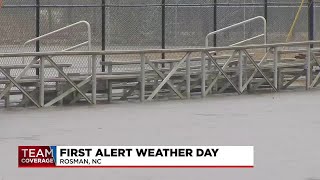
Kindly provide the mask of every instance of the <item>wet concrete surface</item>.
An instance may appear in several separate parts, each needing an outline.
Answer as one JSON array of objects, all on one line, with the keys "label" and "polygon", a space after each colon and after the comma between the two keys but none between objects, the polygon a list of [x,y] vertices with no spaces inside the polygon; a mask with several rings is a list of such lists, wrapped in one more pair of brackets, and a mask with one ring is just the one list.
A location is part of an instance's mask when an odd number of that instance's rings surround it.
[{"label": "wet concrete surface", "polygon": [[[18,180],[22,179],[45,180],[57,179],[66,180],[159,180],[252,180],[315,180],[320,179],[320,91],[311,91],[309,92],[289,92],[285,93],[235,96],[212,97],[205,99],[143,103],[128,103],[99,105],[94,107],[87,106],[41,109],[0,109],[0,180]],[[251,169],[17,169],[17,145],[157,145],[251,145],[255,146],[255,168]]]}]

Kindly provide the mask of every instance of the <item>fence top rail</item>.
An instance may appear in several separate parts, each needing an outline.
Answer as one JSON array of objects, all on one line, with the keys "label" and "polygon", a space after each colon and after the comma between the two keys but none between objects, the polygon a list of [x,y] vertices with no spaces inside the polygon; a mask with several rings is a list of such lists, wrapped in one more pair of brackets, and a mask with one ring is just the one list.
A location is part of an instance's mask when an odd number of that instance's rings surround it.
[{"label": "fence top rail", "polygon": [[76,56],[97,55],[104,55],[135,54],[139,54],[162,53],[172,53],[195,52],[217,51],[234,50],[241,50],[250,49],[269,48],[284,47],[303,46],[308,46],[312,44],[315,45],[320,45],[320,41],[304,41],[300,42],[281,43],[267,44],[252,45],[240,46],[234,46],[205,48],[192,48],[170,49],[159,49],[137,50],[117,50],[95,51],[62,51],[40,52],[28,52],[6,53],[0,53],[0,58],[11,57],[26,57],[39,56],[37,57],[44,56],[73,56],[78,55]]}]

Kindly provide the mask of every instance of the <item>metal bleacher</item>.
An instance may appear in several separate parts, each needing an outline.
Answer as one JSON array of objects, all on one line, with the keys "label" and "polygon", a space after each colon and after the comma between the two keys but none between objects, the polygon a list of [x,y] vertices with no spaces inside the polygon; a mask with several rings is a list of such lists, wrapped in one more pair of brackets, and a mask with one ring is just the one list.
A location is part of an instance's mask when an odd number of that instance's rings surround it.
[{"label": "metal bleacher", "polygon": [[[115,101],[127,101],[131,100],[150,101],[156,99],[187,99],[200,97],[204,98],[212,94],[234,93],[239,94],[261,91],[272,91],[276,92],[287,89],[303,88],[307,89],[316,88],[319,83],[320,72],[319,49],[315,47],[320,44],[320,41],[312,41],[285,43],[267,44],[264,37],[264,44],[240,45],[254,39],[266,36],[266,31],[259,35],[244,40],[226,47],[209,47],[208,38],[213,35],[222,31],[251,22],[259,20],[263,20],[266,29],[265,18],[257,17],[208,34],[205,41],[205,47],[201,48],[166,49],[130,50],[96,51],[91,50],[91,33],[90,24],[84,20],[28,41],[24,45],[38,41],[55,33],[80,24],[86,24],[88,33],[88,40],[82,43],[60,51],[48,52],[35,52],[1,53],[0,58],[16,57],[22,59],[22,64],[6,65],[0,63],[0,73],[5,77],[0,79],[0,99],[4,107],[15,106],[26,106],[47,107],[55,105],[63,105],[88,102],[86,103],[93,104]],[[56,57],[62,58],[73,56],[72,61],[76,61],[81,57],[89,57],[87,66],[89,71],[67,73],[68,69],[72,68],[73,62],[57,62]],[[97,57],[102,56],[125,56],[132,57],[121,61],[117,60],[99,61]],[[140,66],[129,71],[114,71],[114,66],[133,66]],[[160,59],[154,58],[164,53],[173,54],[175,58]],[[73,51],[83,45],[88,45],[88,51]],[[39,75],[25,73],[31,69],[39,69]],[[107,67],[108,72],[100,72],[97,67],[101,65]],[[46,76],[49,71],[55,71],[54,75]],[[19,75],[10,71],[20,69]],[[28,57],[33,59],[27,63],[24,59]],[[305,56],[297,58],[302,52]]]}]

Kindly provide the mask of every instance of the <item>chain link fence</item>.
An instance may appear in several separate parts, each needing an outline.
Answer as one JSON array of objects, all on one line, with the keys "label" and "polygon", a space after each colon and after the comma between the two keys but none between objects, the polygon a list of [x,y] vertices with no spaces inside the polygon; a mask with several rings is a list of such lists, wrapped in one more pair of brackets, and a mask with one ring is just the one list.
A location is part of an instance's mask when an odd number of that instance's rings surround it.
[{"label": "chain link fence", "polygon": [[[0,10],[0,52],[37,51],[36,43],[23,47],[24,42],[37,36],[37,31],[41,35],[82,20],[88,21],[92,27],[93,44],[91,49],[96,50],[108,49],[106,50],[134,49],[169,48],[192,47],[203,47],[205,42],[205,36],[210,32],[256,16],[267,16],[268,32],[268,43],[285,42],[289,31],[298,10],[301,0],[268,0],[266,5],[264,0],[156,0],[3,0],[3,6]],[[38,49],[42,51],[59,51],[86,41],[86,28],[79,26],[57,34],[40,41]],[[216,46],[226,46],[263,33],[263,23],[255,22],[217,34]],[[308,4],[305,3],[295,27],[291,41],[299,41],[308,40]],[[79,58],[69,57],[67,58],[55,58],[59,62],[72,62],[72,68],[67,69],[70,72],[87,70],[87,57]],[[315,13],[315,39],[319,39],[320,34],[318,30],[320,25],[319,21],[320,13],[319,8],[320,2],[314,1]],[[10,64],[21,63],[21,59],[17,58],[1,59],[1,63]],[[262,37],[248,43],[263,43]],[[105,61],[112,60],[112,57],[105,57]],[[128,58],[124,56],[116,60],[124,60]],[[213,38],[209,45],[215,44]],[[83,47],[77,50],[87,50]],[[162,58],[158,55],[152,58]]]}]

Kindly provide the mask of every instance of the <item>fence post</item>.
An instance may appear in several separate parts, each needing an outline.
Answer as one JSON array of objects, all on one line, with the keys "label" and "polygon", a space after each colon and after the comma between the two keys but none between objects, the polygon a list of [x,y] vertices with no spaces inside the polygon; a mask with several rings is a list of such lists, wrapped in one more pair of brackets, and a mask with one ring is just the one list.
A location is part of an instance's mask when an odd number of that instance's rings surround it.
[{"label": "fence post", "polygon": [[[101,41],[102,39],[102,44],[101,44],[103,52],[105,50],[106,42],[106,29],[105,25],[106,21],[106,0],[102,0],[101,9],[102,7],[101,12],[102,22],[101,31],[102,37]],[[106,59],[105,55],[102,55],[102,62],[105,62],[105,57]],[[105,65],[102,65],[102,72],[105,72]]]},{"label": "fence post", "polygon": [[[308,36],[308,40],[310,41],[314,40],[314,1],[312,0],[308,0],[308,34],[309,32]],[[311,44],[310,47],[313,48],[313,44]]]},{"label": "fence post", "polygon": [[[165,4],[165,0],[162,0],[162,39],[161,43],[162,49],[165,49],[165,29],[166,31],[165,27],[166,29],[165,24],[165,14],[166,12],[165,7],[166,9]],[[165,59],[165,53],[162,53],[162,59]]]},{"label": "fence post", "polygon": [[[213,21],[214,19],[213,24],[213,31],[216,31],[217,29],[217,0],[214,0],[214,17]],[[217,37],[215,33],[213,36],[213,46],[216,47],[217,45]]]},{"label": "fence post", "polygon": [[[265,0],[264,3],[264,17],[266,20],[268,24],[268,0]],[[267,44],[268,42],[267,32],[265,36],[267,37],[265,37],[266,41]]]},{"label": "fence post", "polygon": [[268,17],[268,0],[264,0],[264,17],[267,21]]},{"label": "fence post", "polygon": [[[40,35],[40,0],[36,0],[36,37],[39,37]],[[40,50],[40,45],[39,41],[36,41],[36,52],[39,52]],[[36,75],[39,75],[39,68],[37,68],[36,71]]]}]

